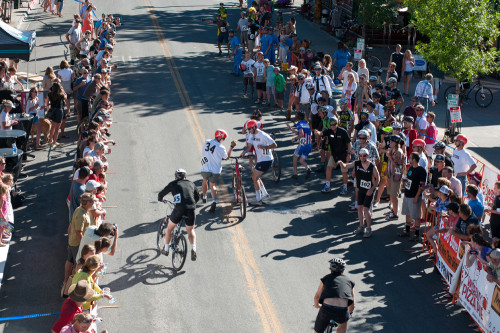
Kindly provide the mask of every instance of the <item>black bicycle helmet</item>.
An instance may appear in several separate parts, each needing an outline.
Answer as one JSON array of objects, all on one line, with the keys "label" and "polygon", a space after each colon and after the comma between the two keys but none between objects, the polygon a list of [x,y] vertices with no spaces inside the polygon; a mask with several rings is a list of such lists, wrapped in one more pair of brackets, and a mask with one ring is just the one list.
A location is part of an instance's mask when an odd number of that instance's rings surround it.
[{"label": "black bicycle helmet", "polygon": [[177,169],[175,172],[175,179],[178,180],[184,179],[186,176],[186,171],[183,169]]},{"label": "black bicycle helmet", "polygon": [[330,265],[330,269],[334,272],[340,273],[344,271],[345,270],[346,264],[344,260],[340,258],[334,258],[329,261]]}]

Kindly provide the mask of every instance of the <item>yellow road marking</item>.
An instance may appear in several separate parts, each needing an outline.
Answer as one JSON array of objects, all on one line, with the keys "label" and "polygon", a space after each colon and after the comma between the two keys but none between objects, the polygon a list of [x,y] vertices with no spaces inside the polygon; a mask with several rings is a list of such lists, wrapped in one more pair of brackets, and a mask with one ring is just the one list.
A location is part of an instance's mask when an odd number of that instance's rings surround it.
[{"label": "yellow road marking", "polygon": [[[249,293],[255,305],[257,313],[260,317],[264,332],[274,332],[281,333],[283,330],[270,296],[268,292],[247,238],[244,234],[242,227],[238,224],[228,229],[233,233],[232,242],[235,249],[236,257],[242,268],[247,284]],[[153,7],[149,0],[144,0],[164,55],[171,73],[182,104],[187,115],[188,120],[199,148],[200,150],[204,141],[205,135],[198,118],[193,108],[188,94],[169,48]],[[225,204],[223,208],[226,223],[235,218],[232,212],[232,208],[231,204]],[[221,180],[220,188],[226,203],[230,202],[229,194],[223,182]]]}]

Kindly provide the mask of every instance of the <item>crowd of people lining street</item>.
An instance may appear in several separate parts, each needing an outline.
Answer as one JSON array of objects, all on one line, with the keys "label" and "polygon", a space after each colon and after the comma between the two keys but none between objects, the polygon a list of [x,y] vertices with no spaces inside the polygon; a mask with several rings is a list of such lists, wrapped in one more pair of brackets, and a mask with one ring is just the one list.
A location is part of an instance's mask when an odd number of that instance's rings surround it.
[{"label": "crowd of people lining street", "polygon": [[[402,230],[395,236],[428,245],[432,259],[436,259],[438,234],[448,232],[466,242],[477,251],[471,251],[471,260],[481,260],[487,264],[490,281],[500,282],[500,250],[495,249],[500,246],[500,181],[495,184],[496,197],[492,207],[485,206],[477,164],[466,148],[469,139],[463,134],[457,135],[450,150],[446,151],[447,145],[439,141],[433,108],[438,102],[439,90],[444,74],[431,64],[413,92],[409,89],[413,79],[415,62],[411,50],[402,51],[401,45],[397,45],[387,62],[387,72],[384,77],[382,70],[372,73],[367,69],[365,60],[361,59],[355,68],[348,48],[340,41],[333,56],[313,49],[308,40],[300,40],[294,17],[285,23],[282,13],[273,9],[273,1],[249,2],[249,8],[242,8],[239,18],[230,18],[222,2],[213,20],[203,20],[217,25],[217,47],[221,56],[225,47],[229,56],[233,56],[232,75],[242,77],[243,99],[249,98],[261,109],[254,111],[250,121],[244,125],[243,133],[247,135],[247,150],[251,155],[250,163],[256,196],[249,204],[260,205],[271,199],[259,176],[268,169],[273,155],[268,153],[277,145],[265,131],[263,106],[281,110],[288,127],[295,135],[291,142],[298,142],[293,157],[293,180],[298,179],[297,161],[305,167],[305,180],[311,176],[311,163],[319,166],[314,170],[325,177],[325,184],[321,191],[327,195],[336,191],[331,182],[333,170],[338,170],[343,182],[337,195],[354,197],[348,212],[358,213],[359,225],[352,233],[368,238],[372,236],[371,217],[374,209],[385,209],[386,220],[403,221]],[[330,309],[329,316],[340,324],[347,322],[349,316],[343,309],[340,314]],[[442,220],[446,223],[441,229],[437,222],[422,235],[421,228],[432,216],[438,221]],[[489,212],[490,237],[484,237],[485,216]],[[317,321],[324,323],[325,313],[321,309]],[[347,189],[350,182],[355,189],[351,195]],[[332,269],[332,274],[341,275],[340,269]],[[321,324],[316,332],[322,332],[326,326]],[[322,282],[335,283],[325,277]]]}]

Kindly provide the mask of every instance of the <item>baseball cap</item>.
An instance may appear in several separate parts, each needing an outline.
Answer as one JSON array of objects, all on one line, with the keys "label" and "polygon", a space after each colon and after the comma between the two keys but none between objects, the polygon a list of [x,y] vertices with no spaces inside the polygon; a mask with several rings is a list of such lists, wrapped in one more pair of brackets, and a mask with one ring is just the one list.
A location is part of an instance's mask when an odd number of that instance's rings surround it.
[{"label": "baseball cap", "polygon": [[491,250],[488,254],[489,257],[495,260],[500,260],[500,249],[494,248],[496,249]]},{"label": "baseball cap", "polygon": [[375,76],[370,76],[369,79],[369,81],[377,81],[377,77]]},{"label": "baseball cap", "polygon": [[98,182],[94,180],[91,180],[86,183],[86,191],[89,192],[90,192],[98,188],[101,184]]},{"label": "baseball cap", "polygon": [[435,161],[445,161],[445,157],[443,155],[439,154],[437,154],[435,158]]},{"label": "baseball cap", "polygon": [[476,172],[474,173],[468,173],[468,177],[472,178],[473,179],[478,183],[480,183],[482,179],[482,177],[480,173]]},{"label": "baseball cap", "polygon": [[301,51],[305,51],[306,49],[304,47],[300,47],[299,51],[300,50]]},{"label": "baseball cap", "polygon": [[444,194],[448,194],[450,190],[448,186],[444,185],[442,185],[439,190],[439,192],[443,193]]}]

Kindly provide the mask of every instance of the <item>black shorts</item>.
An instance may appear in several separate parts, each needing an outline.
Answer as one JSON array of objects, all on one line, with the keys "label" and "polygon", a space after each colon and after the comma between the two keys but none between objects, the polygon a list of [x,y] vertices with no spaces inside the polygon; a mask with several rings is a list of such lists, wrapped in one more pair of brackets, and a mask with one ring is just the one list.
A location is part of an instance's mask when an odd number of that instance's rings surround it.
[{"label": "black shorts", "polygon": [[173,222],[174,224],[178,224],[184,216],[184,218],[186,226],[194,226],[195,220],[195,210],[193,209],[188,209],[184,206],[182,206],[176,205],[173,210],[170,216],[169,215],[169,220]]},{"label": "black shorts", "polygon": [[342,324],[347,322],[350,318],[350,314],[347,307],[340,307],[323,304],[318,313],[315,323],[314,330],[319,333],[324,332],[331,320],[334,320],[338,324]]},{"label": "black shorts", "polygon": [[368,196],[367,194],[367,190],[364,190],[358,189],[358,193],[357,197],[358,197],[357,203],[358,201],[358,206],[362,206],[361,205],[367,208],[368,208],[371,206],[373,199],[373,192],[371,196]]},{"label": "black shorts", "polygon": [[228,41],[228,32],[223,32],[225,33],[219,33],[218,38],[217,36],[217,41],[220,43],[226,43],[227,45]]},{"label": "black shorts", "polygon": [[274,161],[265,161],[261,162],[258,162],[255,167],[255,169],[264,173],[270,168],[273,162]]},{"label": "black shorts", "polygon": [[53,109],[50,119],[51,120],[56,123],[61,123],[64,118],[64,114],[65,114],[63,109]]},{"label": "black shorts", "polygon": [[266,82],[256,82],[256,89],[259,90],[266,91]]},{"label": "black shorts", "polygon": [[311,116],[311,120],[312,130],[318,129],[320,124],[321,124],[322,120],[318,114],[312,114]]},{"label": "black shorts", "polygon": [[497,223],[495,220],[491,221],[490,219],[490,224],[492,237],[496,238],[500,238],[500,223]]},{"label": "black shorts", "polygon": [[280,92],[276,91],[276,98],[279,100],[284,100],[284,91]]}]

